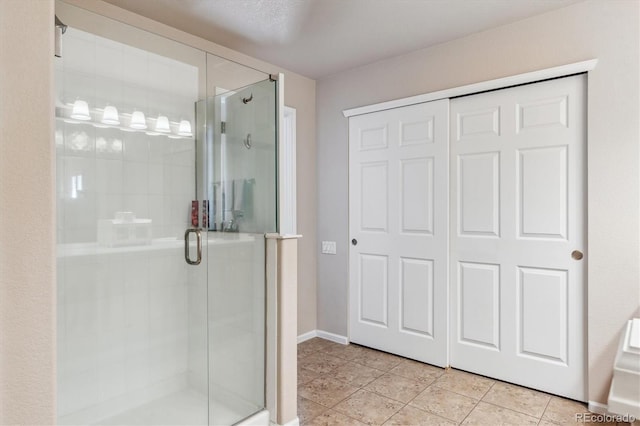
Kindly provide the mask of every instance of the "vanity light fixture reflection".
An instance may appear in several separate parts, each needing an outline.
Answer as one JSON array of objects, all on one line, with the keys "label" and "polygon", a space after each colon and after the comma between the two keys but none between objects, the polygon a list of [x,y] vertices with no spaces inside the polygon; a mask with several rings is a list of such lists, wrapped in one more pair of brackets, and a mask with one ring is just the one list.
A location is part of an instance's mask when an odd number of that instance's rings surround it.
[{"label": "vanity light fixture reflection", "polygon": [[[172,139],[193,138],[191,121],[184,119],[178,122],[171,122],[168,116],[160,114],[156,119],[151,119],[151,125],[148,126],[144,112],[137,110],[130,114],[124,112],[124,124],[120,119],[118,108],[112,105],[108,105],[101,109],[94,109],[93,112],[96,117],[96,121],[92,123],[94,127],[101,128],[115,127],[123,131],[129,132],[144,131],[148,135],[154,136],[165,135]],[[87,102],[83,100],[77,99],[72,105],[69,118],[61,117],[65,122],[72,123],[78,123],[78,121],[88,121],[92,120],[92,113]]]},{"label": "vanity light fixture reflection", "polygon": [[131,114],[131,119],[129,127],[133,128],[131,129],[142,130],[147,129],[147,127],[145,117],[143,112],[139,111],[134,111],[132,115]]},{"label": "vanity light fixture reflection", "polygon": [[103,113],[101,121],[103,124],[112,125],[119,125],[120,123],[118,112],[116,107],[110,105],[105,107]]},{"label": "vanity light fixture reflection", "polygon": [[171,132],[169,120],[167,116],[159,115],[156,121],[155,130],[155,132],[164,133],[169,133]]},{"label": "vanity light fixture reflection", "polygon": [[180,136],[184,136],[189,137],[193,136],[192,131],[191,125],[190,121],[186,120],[181,120],[179,124],[179,126],[177,134]]},{"label": "vanity light fixture reflection", "polygon": [[89,112],[88,102],[81,100],[76,100],[73,105],[73,108],[70,117],[74,119],[84,121],[91,120],[91,116]]}]

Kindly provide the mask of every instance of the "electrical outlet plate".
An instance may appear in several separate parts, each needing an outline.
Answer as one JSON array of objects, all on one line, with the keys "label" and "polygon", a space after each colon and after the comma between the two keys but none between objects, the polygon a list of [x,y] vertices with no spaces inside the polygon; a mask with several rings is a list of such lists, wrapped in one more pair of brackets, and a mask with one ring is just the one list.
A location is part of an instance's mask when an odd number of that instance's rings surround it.
[{"label": "electrical outlet plate", "polygon": [[336,242],[334,241],[322,241],[322,253],[325,254],[331,254],[335,255],[336,253]]}]

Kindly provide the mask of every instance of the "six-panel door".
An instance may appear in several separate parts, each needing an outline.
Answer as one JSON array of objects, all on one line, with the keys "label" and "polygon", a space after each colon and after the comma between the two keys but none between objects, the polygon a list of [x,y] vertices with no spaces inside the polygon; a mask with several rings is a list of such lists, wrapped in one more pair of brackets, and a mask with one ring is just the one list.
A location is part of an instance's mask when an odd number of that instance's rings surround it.
[{"label": "six-panel door", "polygon": [[585,76],[575,76],[455,99],[451,101],[451,252],[450,257],[451,363],[454,367],[579,400],[585,400],[584,323],[585,288],[584,279],[585,262],[571,258],[572,251],[585,251],[585,189],[586,147]]},{"label": "six-panel door", "polygon": [[446,329],[447,317],[448,165],[448,100],[434,102],[350,118],[350,224],[352,243],[350,250],[350,341],[444,367],[446,360],[447,340]]}]

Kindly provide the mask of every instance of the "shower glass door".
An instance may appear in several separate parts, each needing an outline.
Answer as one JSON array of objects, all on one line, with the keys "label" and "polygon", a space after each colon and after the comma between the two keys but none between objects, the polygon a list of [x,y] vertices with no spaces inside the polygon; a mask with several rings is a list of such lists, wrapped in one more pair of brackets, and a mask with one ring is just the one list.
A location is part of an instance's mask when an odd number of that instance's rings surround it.
[{"label": "shower glass door", "polygon": [[266,80],[198,102],[196,109],[199,130],[197,166],[198,170],[197,191],[205,208],[201,210],[201,221],[207,241],[206,259],[208,287],[208,349],[209,423],[215,425],[234,424],[265,408],[265,233],[276,232],[276,113],[276,81]]},{"label": "shower glass door", "polygon": [[[64,2],[56,2],[56,15],[69,26],[61,41],[62,57],[55,59],[56,86],[57,306],[57,425],[233,425],[265,406],[265,248],[264,233],[275,231],[276,203],[276,82],[265,80],[268,75],[165,38],[95,14]],[[262,81],[235,92],[223,89],[243,86]],[[220,95],[206,99],[208,93]]]},{"label": "shower glass door", "polygon": [[59,1],[55,13],[69,26],[61,41],[62,57],[55,59],[56,99],[57,290],[57,424],[208,425],[207,332],[207,291],[206,266],[192,267],[184,261],[184,231],[190,225],[192,200],[196,199],[196,155],[194,102],[206,95],[206,53],[97,15]]}]

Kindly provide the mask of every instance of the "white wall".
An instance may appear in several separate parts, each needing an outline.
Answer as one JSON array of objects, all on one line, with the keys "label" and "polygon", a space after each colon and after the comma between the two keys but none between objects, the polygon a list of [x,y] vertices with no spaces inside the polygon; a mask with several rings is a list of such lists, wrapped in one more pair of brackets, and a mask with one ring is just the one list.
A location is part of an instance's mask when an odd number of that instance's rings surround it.
[{"label": "white wall", "polygon": [[55,424],[55,285],[54,240],[55,206],[53,132],[53,35],[54,11],[53,0],[1,0],[0,5],[0,319],[0,424]]},{"label": "white wall", "polygon": [[613,361],[620,332],[626,320],[634,315],[640,303],[639,190],[640,44],[640,3],[634,0],[590,0],[578,4],[426,49],[334,75],[317,83],[318,187],[318,240],[337,240],[337,256],[318,255],[318,329],[343,335],[347,335],[348,276],[348,120],[342,116],[342,109],[410,96],[598,57],[600,63],[588,78],[588,185],[589,189],[588,266],[588,320],[589,400],[606,403]]}]

